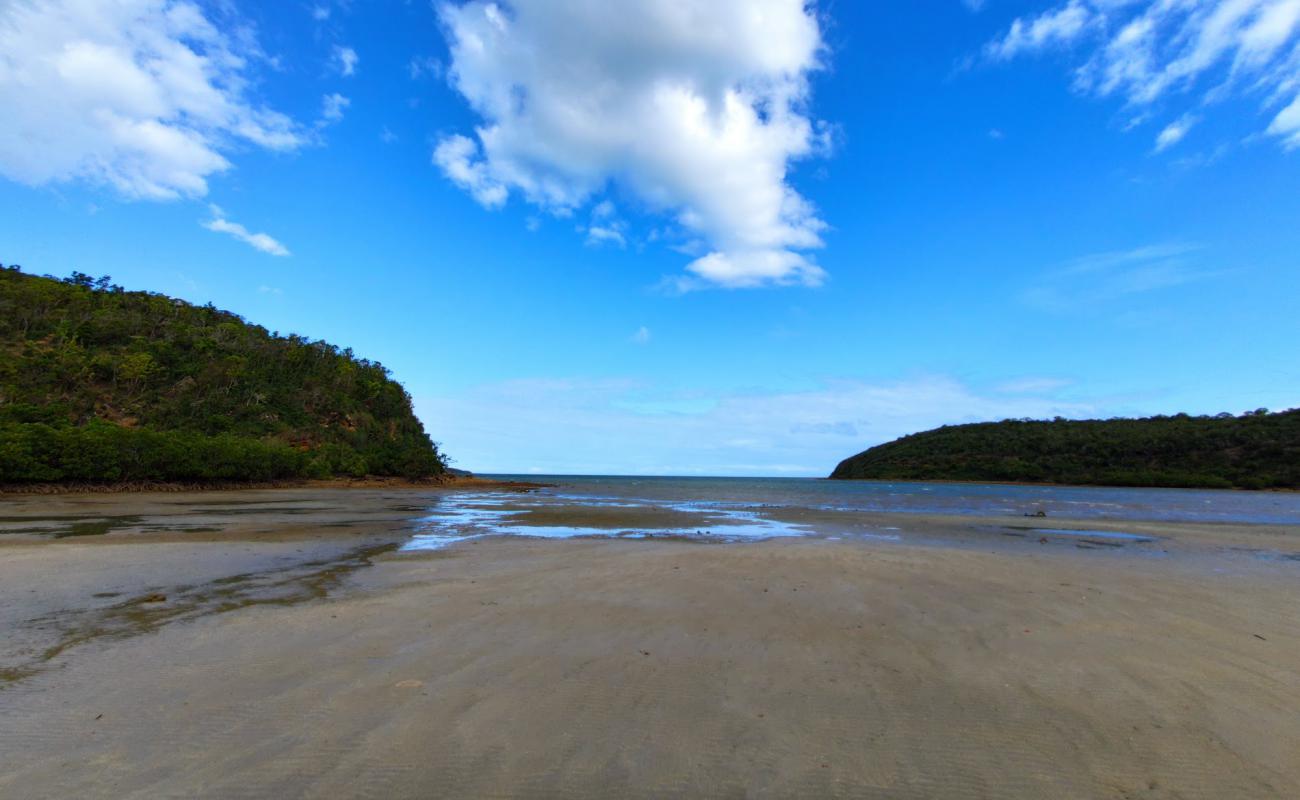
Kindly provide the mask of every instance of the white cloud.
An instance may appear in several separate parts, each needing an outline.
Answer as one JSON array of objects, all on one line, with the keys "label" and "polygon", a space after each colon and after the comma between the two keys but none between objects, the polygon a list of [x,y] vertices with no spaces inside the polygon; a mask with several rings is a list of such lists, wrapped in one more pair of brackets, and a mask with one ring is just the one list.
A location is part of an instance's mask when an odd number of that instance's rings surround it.
[{"label": "white cloud", "polygon": [[616,228],[597,225],[593,225],[586,228],[586,244],[593,246],[604,244],[612,244],[622,248],[626,247],[626,240],[623,234]]},{"label": "white cloud", "polygon": [[1288,149],[1300,148],[1300,95],[1291,104],[1278,113],[1268,128],[1268,133],[1281,137]]},{"label": "white cloud", "polygon": [[508,197],[508,187],[491,175],[487,162],[479,157],[479,147],[476,141],[461,135],[451,135],[440,141],[433,151],[433,162],[456,184],[470,193],[481,204],[489,208],[496,208],[504,205]]},{"label": "white cloud", "polygon": [[[1300,0],[1070,0],[1030,19],[1017,19],[1006,34],[986,47],[987,54],[1000,59],[1063,45],[1078,45],[1083,60],[1075,71],[1075,87],[1081,91],[1104,97],[1122,96],[1140,123],[1179,99],[1207,107],[1237,94],[1257,97],[1264,114],[1271,118],[1265,130],[1291,149],[1300,145]],[[1185,110],[1180,120],[1166,126],[1157,142],[1157,151],[1173,145],[1189,129],[1190,111]]]},{"label": "white cloud", "polygon": [[199,6],[191,2],[154,0],[10,0],[0,4],[0,108],[4,109],[0,132],[0,175],[31,186],[78,180],[109,186],[128,198],[166,199],[206,194],[208,177],[232,167],[225,154],[243,142],[275,150],[292,150],[307,140],[290,118],[256,104],[248,95],[250,64],[263,58],[247,36],[227,36]]},{"label": "white cloud", "polygon": [[1157,135],[1155,145],[1155,152],[1162,152],[1182,141],[1198,120],[1192,114],[1186,114],[1169,124]]},{"label": "white cloud", "polygon": [[1198,264],[1201,247],[1194,245],[1174,243],[1143,246],[1128,250],[1095,254],[1080,258],[1048,272],[1022,294],[1022,301],[1040,310],[1052,312],[1079,312],[1110,305],[1125,298],[1221,276],[1224,271],[1207,269]]},{"label": "white cloud", "polygon": [[652,337],[651,332],[647,326],[642,326],[631,336],[631,341],[636,344],[648,344]]},{"label": "white cloud", "polygon": [[441,62],[437,58],[430,56],[415,56],[408,62],[408,74],[413,81],[427,76],[441,77],[443,70]]},{"label": "white cloud", "polygon": [[232,222],[226,219],[224,211],[216,205],[210,205],[209,209],[213,219],[199,223],[205,228],[214,232],[224,233],[253,247],[258,250],[273,256],[286,257],[290,255],[289,250],[281,243],[266,233],[252,233],[241,224]]},{"label": "white cloud", "polygon": [[344,76],[351,76],[355,74],[356,68],[359,61],[359,56],[353,48],[344,46],[334,46],[332,53],[332,60],[335,68]]},{"label": "white cloud", "polygon": [[341,121],[344,115],[344,111],[350,106],[350,99],[338,93],[333,93],[323,97],[322,106],[321,119],[325,124]]},{"label": "white cloud", "polygon": [[593,206],[591,213],[591,222],[585,229],[580,227],[579,230],[586,230],[586,244],[590,246],[598,246],[604,244],[611,244],[623,249],[627,246],[626,229],[626,223],[617,216],[617,209],[611,201],[605,200]]},{"label": "white cloud", "polygon": [[328,20],[331,15],[331,9],[325,5],[315,5],[311,10],[312,18],[318,22],[323,22]]},{"label": "white cloud", "polygon": [[417,398],[415,406],[424,420],[437,420],[437,437],[460,465],[477,471],[618,474],[784,474],[825,476],[842,459],[872,445],[944,424],[1016,418],[1087,417],[1099,412],[1092,404],[1059,400],[1048,391],[1018,393],[982,392],[948,377],[924,377],[894,382],[838,381],[804,391],[710,395],[668,393],[631,381],[526,380],[489,385],[451,395]]},{"label": "white cloud", "polygon": [[825,275],[806,253],[822,245],[823,221],[787,181],[791,162],[824,151],[828,136],[807,114],[809,73],[818,68],[823,49],[817,18],[805,0],[723,0],[687,4],[665,0],[594,3],[584,0],[514,0],[508,4],[474,0],[439,7],[452,52],[449,78],[483,120],[472,139],[460,133],[447,136],[435,147],[434,162],[456,183],[489,208],[501,207],[512,192],[555,214],[569,215],[616,183],[653,211],[672,214],[681,228],[707,243],[709,250],[687,267],[697,282],[732,287],[821,282]]},{"label": "white cloud", "polygon": [[1058,9],[1044,13],[1031,19],[1018,18],[1014,20],[1006,34],[986,47],[986,52],[990,57],[1006,60],[1025,52],[1037,51],[1053,45],[1071,42],[1082,33],[1092,17],[1085,5],[1078,0],[1073,0]]}]

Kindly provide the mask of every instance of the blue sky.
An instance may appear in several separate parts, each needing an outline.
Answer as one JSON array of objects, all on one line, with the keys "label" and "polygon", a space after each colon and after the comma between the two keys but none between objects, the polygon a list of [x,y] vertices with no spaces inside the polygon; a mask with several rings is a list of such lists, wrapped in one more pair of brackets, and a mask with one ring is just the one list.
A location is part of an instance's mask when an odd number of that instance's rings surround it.
[{"label": "blue sky", "polygon": [[408,389],[427,428],[461,467],[491,472],[820,475],[863,447],[939,424],[1023,416],[1104,416],[1300,406],[1300,0],[1176,3],[1109,0],[859,3],[519,0],[515,2],[165,2],[161,0],[21,0],[0,4],[0,99],[9,121],[0,135],[0,259],[34,272],[111,274],[118,283],[227,307],[271,329],[324,338],[388,365]]}]

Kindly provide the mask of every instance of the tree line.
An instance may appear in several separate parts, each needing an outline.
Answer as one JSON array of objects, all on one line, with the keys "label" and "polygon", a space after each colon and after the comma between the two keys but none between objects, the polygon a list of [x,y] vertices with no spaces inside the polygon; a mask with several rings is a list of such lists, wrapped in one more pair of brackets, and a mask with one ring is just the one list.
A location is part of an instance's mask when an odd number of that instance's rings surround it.
[{"label": "tree line", "polygon": [[1183,414],[1136,419],[1079,420],[1016,420],[948,426],[908,436],[870,449],[842,461],[830,476],[839,479],[999,481],[1132,486],[1263,489],[1270,488],[1300,488],[1300,409],[1274,413],[1260,409],[1240,415],[1192,416]]},{"label": "tree line", "polygon": [[269,331],[233,313],[149,292],[128,291],[104,278],[76,272],[64,279],[31,275],[12,265],[0,268],[0,481],[259,480],[284,478],[378,475],[425,477],[445,472],[446,461],[413,413],[410,397],[384,366],[323,341]]}]

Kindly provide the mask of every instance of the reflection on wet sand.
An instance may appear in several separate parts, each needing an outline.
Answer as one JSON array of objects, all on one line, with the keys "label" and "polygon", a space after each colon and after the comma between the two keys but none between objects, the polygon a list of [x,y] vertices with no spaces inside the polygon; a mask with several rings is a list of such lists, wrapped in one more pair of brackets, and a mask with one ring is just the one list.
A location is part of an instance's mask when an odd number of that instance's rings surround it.
[{"label": "reflection on wet sand", "polygon": [[694,502],[611,502],[590,498],[539,495],[520,498],[466,493],[444,499],[433,513],[416,521],[414,537],[401,548],[405,551],[440,549],[465,538],[489,535],[534,537],[554,539],[603,537],[637,539],[670,538],[694,539],[704,542],[739,542],[811,534],[811,527],[765,518],[760,511]]}]

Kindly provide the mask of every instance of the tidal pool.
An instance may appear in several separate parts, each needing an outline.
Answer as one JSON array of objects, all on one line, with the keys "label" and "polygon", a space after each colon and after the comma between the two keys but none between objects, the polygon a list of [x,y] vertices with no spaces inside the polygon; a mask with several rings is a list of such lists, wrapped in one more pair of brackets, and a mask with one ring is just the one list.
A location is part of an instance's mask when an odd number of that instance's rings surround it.
[{"label": "tidal pool", "polygon": [[[513,536],[553,539],[596,538],[652,539],[657,538],[689,539],[704,542],[742,542],[813,534],[812,528],[766,518],[753,508],[695,502],[592,502],[571,495],[516,497],[470,493],[446,498],[430,514],[416,521],[414,535],[401,549],[405,551],[437,550],[460,541],[490,536]],[[573,524],[552,524],[570,517]]]}]

